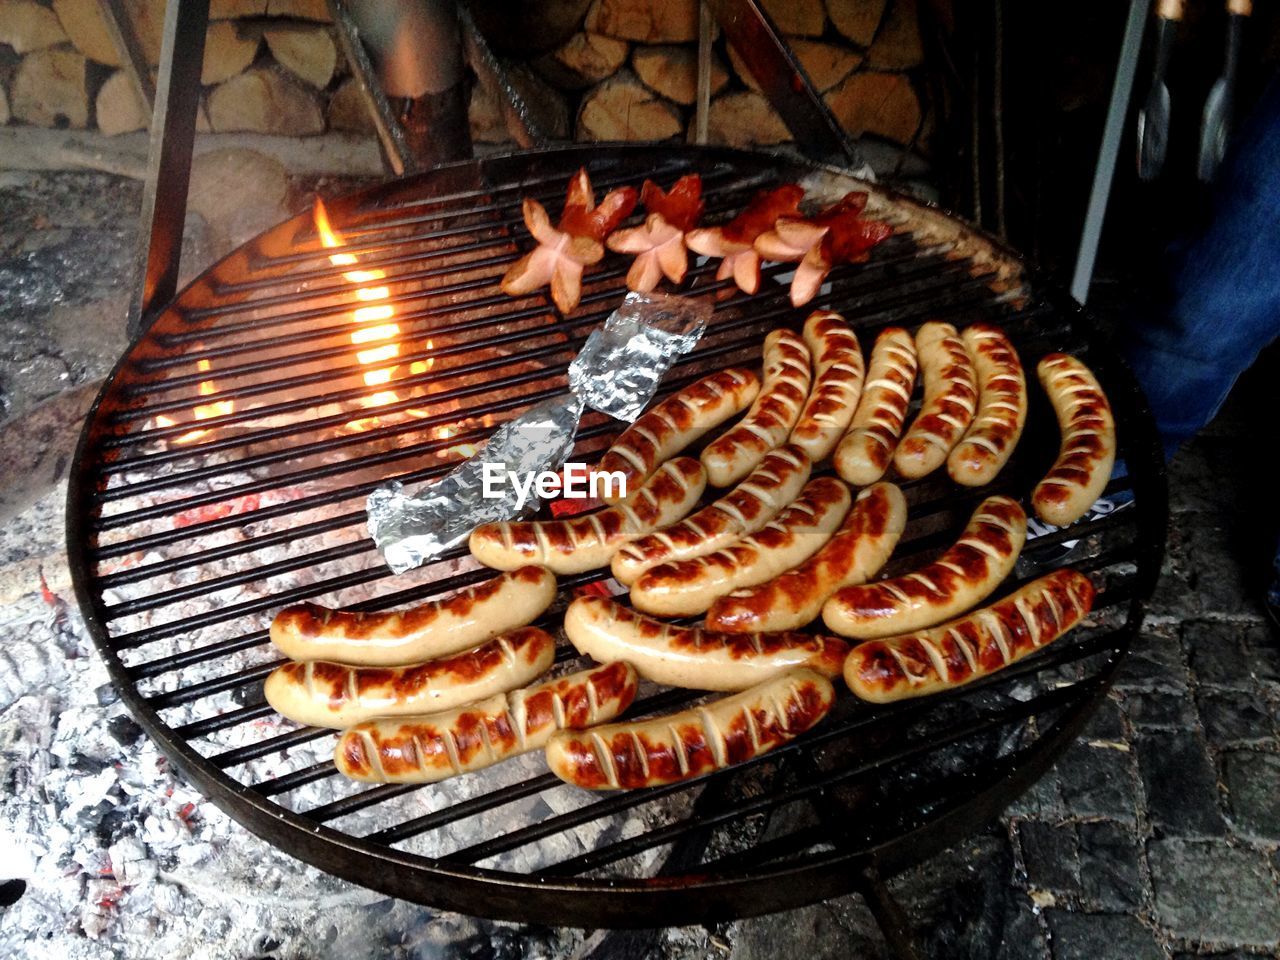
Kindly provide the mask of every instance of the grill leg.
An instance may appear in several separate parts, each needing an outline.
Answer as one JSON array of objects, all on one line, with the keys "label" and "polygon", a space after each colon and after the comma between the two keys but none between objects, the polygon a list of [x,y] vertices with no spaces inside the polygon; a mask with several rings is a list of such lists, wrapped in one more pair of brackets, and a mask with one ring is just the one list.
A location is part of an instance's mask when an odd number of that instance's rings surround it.
[{"label": "grill leg", "polygon": [[197,112],[201,88],[200,81],[210,0],[172,0],[166,5],[156,95],[151,127],[147,178],[144,191],[141,223],[145,234],[140,258],[142,265],[142,286],[131,308],[127,327],[131,337],[139,334],[153,319],[154,312],[172,299],[177,289],[183,228],[185,219]]},{"label": "grill leg", "polygon": [[921,960],[911,937],[909,924],[904,912],[875,871],[869,869],[864,875],[861,892],[886,939],[893,955],[898,960]]}]

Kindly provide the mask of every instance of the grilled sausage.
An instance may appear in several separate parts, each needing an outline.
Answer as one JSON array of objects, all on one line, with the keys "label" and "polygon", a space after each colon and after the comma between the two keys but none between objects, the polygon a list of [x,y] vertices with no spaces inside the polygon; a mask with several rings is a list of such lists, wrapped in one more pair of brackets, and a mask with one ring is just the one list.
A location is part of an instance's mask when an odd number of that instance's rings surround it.
[{"label": "grilled sausage", "polygon": [[1038,516],[1046,522],[1061,527],[1077,521],[1101,495],[1111,475],[1116,455],[1116,428],[1110,405],[1100,385],[1090,370],[1076,358],[1060,353],[1045,356],[1037,366],[1037,374],[1055,410],[1062,436],[1060,452],[1054,465],[1033,491],[1032,504]]},{"label": "grilled sausage", "polygon": [[323,727],[344,728],[373,718],[432,713],[525,685],[547,670],[553,662],[555,643],[552,637],[536,627],[524,627],[452,656],[398,668],[355,667],[326,661],[287,664],[274,670],[266,679],[264,692],[268,703],[280,714],[299,723]]},{"label": "grilled sausage", "polygon": [[[736,368],[722,371],[702,379],[672,395],[643,415],[620,435],[601,460],[597,471],[623,474],[627,493],[632,495],[659,466],[710,430],[746,409],[756,397],[760,388],[759,376],[748,370]],[[606,499],[614,503],[628,498],[620,495]]]},{"label": "grilled sausage", "polygon": [[795,632],[751,634],[726,634],[668,624],[637,613],[611,600],[598,597],[579,597],[567,609],[564,623],[566,635],[575,648],[599,661],[623,660],[633,665],[642,677],[663,684],[694,689],[740,691],[794,667],[806,667],[828,676],[836,676],[849,646],[840,639]]},{"label": "grilled sausage", "polygon": [[635,722],[606,725],[582,732],[561,731],[550,738],[546,748],[547,765],[559,778],[579,787],[602,790],[652,787],[690,779],[754,758],[789,741],[815,726],[830,710],[835,700],[834,687],[826,678],[809,670],[792,670],[748,690],[678,713]]},{"label": "grilled sausage", "polygon": [[823,619],[828,627],[839,634],[860,640],[888,636],[932,626],[966,611],[988,597],[1011,572],[1024,543],[1026,534],[1026,515],[1017,502],[1008,497],[996,496],[984,500],[973,514],[960,539],[933,562],[909,574],[872,583],[848,587],[836,592],[823,606]]},{"label": "grilled sausage", "polygon": [[841,440],[834,457],[834,464],[841,477],[855,486],[871,485],[882,477],[893,456],[906,416],[917,373],[917,356],[914,342],[910,334],[902,328],[890,327],[880,333],[872,350],[865,385],[848,433]]},{"label": "grilled sausage", "polygon": [[646,571],[632,584],[630,594],[633,605],[644,612],[666,616],[684,616],[705,612],[715,600],[734,590],[762,583],[805,561],[830,539],[848,511],[851,497],[848,488],[836,478],[827,477],[811,481],[796,501],[760,531],[706,556],[661,564]]},{"label": "grilled sausage", "polygon": [[477,584],[451,596],[402,611],[376,613],[336,610],[310,603],[283,609],[270,626],[270,639],[284,655],[296,661],[327,660],[359,666],[397,666],[410,664],[464,650],[502,633],[530,623],[550,606],[556,594],[556,578],[546,567],[525,566]]},{"label": "grilled sausage", "polygon": [[1078,623],[1091,609],[1096,590],[1088,578],[1072,569],[1062,569],[1032,582],[995,604],[929,630],[864,643],[855,647],[844,664],[844,677],[850,689],[863,700],[885,702],[929,694],[958,686],[1000,670],[1061,636]]},{"label": "grilled sausage", "polygon": [[636,696],[637,674],[626,663],[614,662],[445,711],[422,716],[367,721],[344,732],[339,738],[333,759],[339,772],[352,779],[365,782],[430,783],[490,766],[508,758],[541,748],[556,730],[578,730],[611,720],[626,710]]},{"label": "grilled sausage", "polygon": [[706,616],[707,629],[735,633],[800,629],[817,618],[826,599],[841,587],[863,583],[878,572],[890,556],[905,526],[907,515],[906,501],[900,489],[891,483],[881,482],[861,491],[844,523],[832,539],[806,562],[756,587],[735,591],[715,601]]},{"label": "grilled sausage", "polygon": [[994,480],[1009,458],[1020,439],[1027,415],[1027,395],[1025,377],[1016,349],[1000,327],[984,323],[974,323],[963,332],[962,339],[975,367],[980,389],[977,413],[961,441],[949,454],[947,462],[949,476],[957,483],[968,486],[982,486]]},{"label": "grilled sausage", "polygon": [[839,314],[825,311],[811,313],[804,326],[803,336],[812,356],[815,370],[812,392],[791,435],[791,442],[799,446],[815,464],[828,456],[848,427],[857,407],[864,379],[864,361],[857,338]]},{"label": "grilled sausage", "polygon": [[774,330],[766,337],[764,349],[765,365],[763,387],[742,422],[709,445],[701,455],[711,485],[723,488],[739,481],[758,465],[767,453],[783,444],[796,423],[809,392],[810,382],[809,352],[801,339],[787,329]]},{"label": "grilled sausage", "polygon": [[902,476],[909,479],[923,477],[943,464],[972,421],[976,412],[978,389],[972,361],[964,344],[951,324],[930,321],[917,331],[916,342],[924,393],[920,410],[894,453],[894,465]]},{"label": "grilled sausage", "polygon": [[705,555],[742,537],[757,532],[798,496],[811,471],[810,460],[795,445],[787,445],[771,452],[745,480],[725,496],[684,520],[626,544],[612,557],[612,573],[620,583],[629,586],[645,571],[661,563]]},{"label": "grilled sausage", "polygon": [[705,487],[705,474],[699,462],[690,458],[677,458],[664,464],[629,501],[590,514],[563,520],[488,523],[477,527],[469,537],[469,547],[476,559],[487,566],[508,570],[532,563],[547,567],[557,574],[572,574],[607,566],[614,554],[624,543],[679,520],[699,499]]}]

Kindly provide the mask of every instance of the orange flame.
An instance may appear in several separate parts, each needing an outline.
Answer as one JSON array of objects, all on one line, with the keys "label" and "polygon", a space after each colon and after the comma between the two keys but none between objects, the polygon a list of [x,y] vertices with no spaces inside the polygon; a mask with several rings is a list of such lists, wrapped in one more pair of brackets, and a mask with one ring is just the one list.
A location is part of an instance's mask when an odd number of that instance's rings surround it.
[{"label": "orange flame", "polygon": [[[385,279],[385,271],[375,270],[347,270],[343,275],[350,283],[363,285],[355,291],[357,299],[370,305],[359,307],[352,312],[352,319],[358,324],[377,324],[360,327],[353,331],[350,338],[353,345],[377,344],[356,352],[357,360],[364,366],[375,367],[363,373],[363,381],[368,387],[390,383],[395,366],[375,366],[395,359],[401,352],[397,341],[400,331],[399,324],[383,322],[393,319],[395,311],[391,304],[376,302],[389,299],[390,293],[388,286],[367,286]],[[325,249],[343,247],[343,241],[331,225],[322,201],[317,197],[314,209],[314,224]],[[378,406],[393,402],[399,398],[394,391],[378,391],[364,402],[369,406]],[[329,254],[329,261],[336,266],[354,266],[358,259],[351,253]]]},{"label": "orange flame", "polygon": [[[235,411],[234,401],[222,400],[195,406],[193,412],[196,421],[219,416],[229,415]],[[209,433],[208,429],[197,429],[183,434],[173,440],[175,444],[189,443]],[[213,380],[204,380],[199,383],[198,392],[200,396],[212,396],[216,394],[216,388]],[[176,426],[177,421],[159,414],[155,419],[157,424],[162,427]],[[201,372],[208,372],[212,368],[208,359],[198,359],[196,368]]]}]

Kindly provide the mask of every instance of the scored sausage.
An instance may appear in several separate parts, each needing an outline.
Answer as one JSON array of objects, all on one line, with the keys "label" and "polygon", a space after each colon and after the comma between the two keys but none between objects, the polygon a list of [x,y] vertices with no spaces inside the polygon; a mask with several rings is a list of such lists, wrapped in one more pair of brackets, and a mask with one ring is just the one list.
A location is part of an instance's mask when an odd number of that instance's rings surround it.
[{"label": "scored sausage", "polygon": [[742,690],[793,667],[806,667],[828,676],[836,676],[849,646],[844,641],[831,637],[795,632],[732,634],[682,627],[652,619],[602,597],[578,597],[567,607],[564,624],[567,637],[578,651],[600,661],[622,660],[633,665],[641,676],[660,684],[694,689],[731,691]]},{"label": "scored sausage", "polygon": [[975,323],[963,331],[962,340],[974,363],[979,385],[979,400],[976,414],[967,431],[947,459],[948,473],[955,482],[968,486],[982,486],[994,480],[1009,458],[1020,439],[1027,415],[1027,393],[1024,371],[1016,350],[1002,329],[988,323]]},{"label": "scored sausage", "polygon": [[758,586],[733,592],[713,602],[706,618],[707,629],[738,633],[800,629],[817,618],[825,601],[840,587],[863,583],[878,572],[888,559],[904,529],[907,517],[906,499],[895,484],[880,482],[859,493],[849,514],[835,536],[807,561]]},{"label": "scored sausage", "polygon": [[819,311],[810,315],[803,328],[803,338],[812,355],[814,367],[813,389],[791,434],[791,442],[799,446],[815,464],[828,456],[848,427],[855,413],[862,390],[864,375],[864,361],[857,338],[839,314],[827,311]]},{"label": "scored sausage", "polygon": [[1116,428],[1110,405],[1097,379],[1083,363],[1068,354],[1054,353],[1044,357],[1037,366],[1037,374],[1055,410],[1062,436],[1059,454],[1053,466],[1033,491],[1032,504],[1038,516],[1046,522],[1062,528],[1078,520],[1101,495],[1112,473],[1116,455]]},{"label": "scored sausage", "polygon": [[709,482],[718,487],[728,486],[740,480],[759,464],[767,453],[783,444],[798,420],[809,391],[811,377],[809,352],[803,341],[788,329],[773,330],[764,341],[764,380],[760,392],[741,423],[713,442],[703,451],[701,460],[706,468]]},{"label": "scored sausage", "polygon": [[906,330],[891,326],[880,333],[872,350],[864,388],[848,432],[839,443],[833,461],[840,476],[855,486],[867,486],[880,479],[890,463],[904,424],[917,373],[917,358],[914,340]]},{"label": "scored sausage", "polygon": [[676,524],[660,529],[626,544],[614,555],[611,567],[613,575],[620,583],[629,586],[645,571],[661,563],[705,555],[742,537],[757,532],[798,496],[811,471],[810,460],[795,445],[787,445],[769,453],[757,468],[741,483],[725,496]]},{"label": "scored sausage", "polygon": [[836,478],[827,477],[811,481],[796,501],[758,532],[706,556],[660,564],[644,572],[631,586],[631,603],[644,612],[667,616],[684,616],[705,612],[715,600],[736,589],[757,585],[805,561],[828,541],[848,512],[851,498],[848,488]]},{"label": "scored sausage", "polygon": [[983,501],[971,517],[960,539],[933,562],[911,573],[873,583],[847,587],[836,592],[823,606],[823,619],[828,627],[841,635],[861,639],[883,637],[928,627],[965,612],[991,594],[1012,570],[1026,538],[1026,515],[1017,502],[1006,496],[993,496]]},{"label": "scored sausage", "polygon": [[285,608],[275,617],[270,628],[270,640],[286,656],[296,661],[329,660],[359,666],[400,666],[455,653],[533,621],[551,605],[556,593],[556,578],[550,570],[537,566],[524,566],[465,589],[453,595],[403,611],[371,612],[336,610],[311,603]]},{"label": "scored sausage", "polygon": [[657,786],[690,779],[757,757],[793,739],[815,726],[830,711],[835,699],[834,687],[825,677],[808,670],[792,670],[748,690],[682,712],[629,723],[612,724],[581,732],[565,731],[554,734],[546,746],[546,758],[551,771],[570,784],[589,789],[628,789]]},{"label": "scored sausage", "polygon": [[921,409],[895,451],[893,461],[898,472],[907,479],[923,477],[942,465],[970,425],[976,412],[978,392],[973,363],[954,326],[947,323],[931,322],[923,325],[915,335],[924,394]]},{"label": "scored sausage", "polygon": [[267,676],[264,690],[267,702],[282,715],[303,724],[323,727],[344,728],[373,718],[432,713],[528,684],[552,666],[555,644],[551,636],[536,627],[524,627],[493,639],[466,652],[399,668],[359,667],[323,661],[287,663]]},{"label": "scored sausage", "polygon": [[958,686],[995,672],[1059,638],[1078,623],[1091,609],[1096,591],[1089,579],[1075,570],[1063,569],[1031,582],[995,604],[929,630],[864,643],[854,648],[844,664],[844,677],[850,689],[863,700],[885,702],[929,694]]},{"label": "scored sausage", "polygon": [[613,555],[624,543],[675,522],[685,515],[699,499],[705,487],[705,474],[699,462],[688,457],[667,461],[644,485],[635,496],[626,502],[589,514],[562,520],[487,523],[475,528],[469,539],[470,552],[483,564],[498,569],[511,570],[530,563],[547,567],[557,574],[579,573],[608,565]]},{"label": "scored sausage", "polygon": [[[659,466],[712,429],[746,409],[755,400],[760,388],[759,376],[747,369],[731,368],[706,377],[672,395],[644,414],[622,433],[600,461],[596,471],[623,474],[627,495],[632,495]],[[605,498],[613,504],[628,499],[620,494]]]},{"label": "scored sausage", "polygon": [[449,710],[421,716],[367,721],[346,731],[339,737],[334,756],[336,768],[345,776],[361,782],[430,783],[490,766],[508,758],[541,748],[556,730],[578,730],[611,720],[627,709],[637,693],[637,674],[625,663],[613,662]]}]

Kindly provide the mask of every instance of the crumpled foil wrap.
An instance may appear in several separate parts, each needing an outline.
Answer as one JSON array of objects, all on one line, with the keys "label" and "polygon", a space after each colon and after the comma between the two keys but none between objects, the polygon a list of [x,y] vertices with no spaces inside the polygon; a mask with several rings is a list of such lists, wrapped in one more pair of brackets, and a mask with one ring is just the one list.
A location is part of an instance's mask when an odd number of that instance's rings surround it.
[{"label": "crumpled foil wrap", "polygon": [[477,525],[513,518],[536,509],[540,501],[533,493],[520,510],[514,487],[507,483],[502,498],[483,497],[483,465],[501,463],[504,471],[521,475],[557,469],[572,450],[579,421],[586,407],[632,423],[649,403],[664,374],[681,354],[691,351],[704,332],[712,311],[710,302],[656,293],[630,293],[600,329],[594,330],[569,368],[570,393],[539,404],[500,427],[475,455],[413,496],[406,494],[400,481],[392,481],[372,491],[367,502],[368,529],[389,567],[396,573],[407,572],[463,541]]}]

